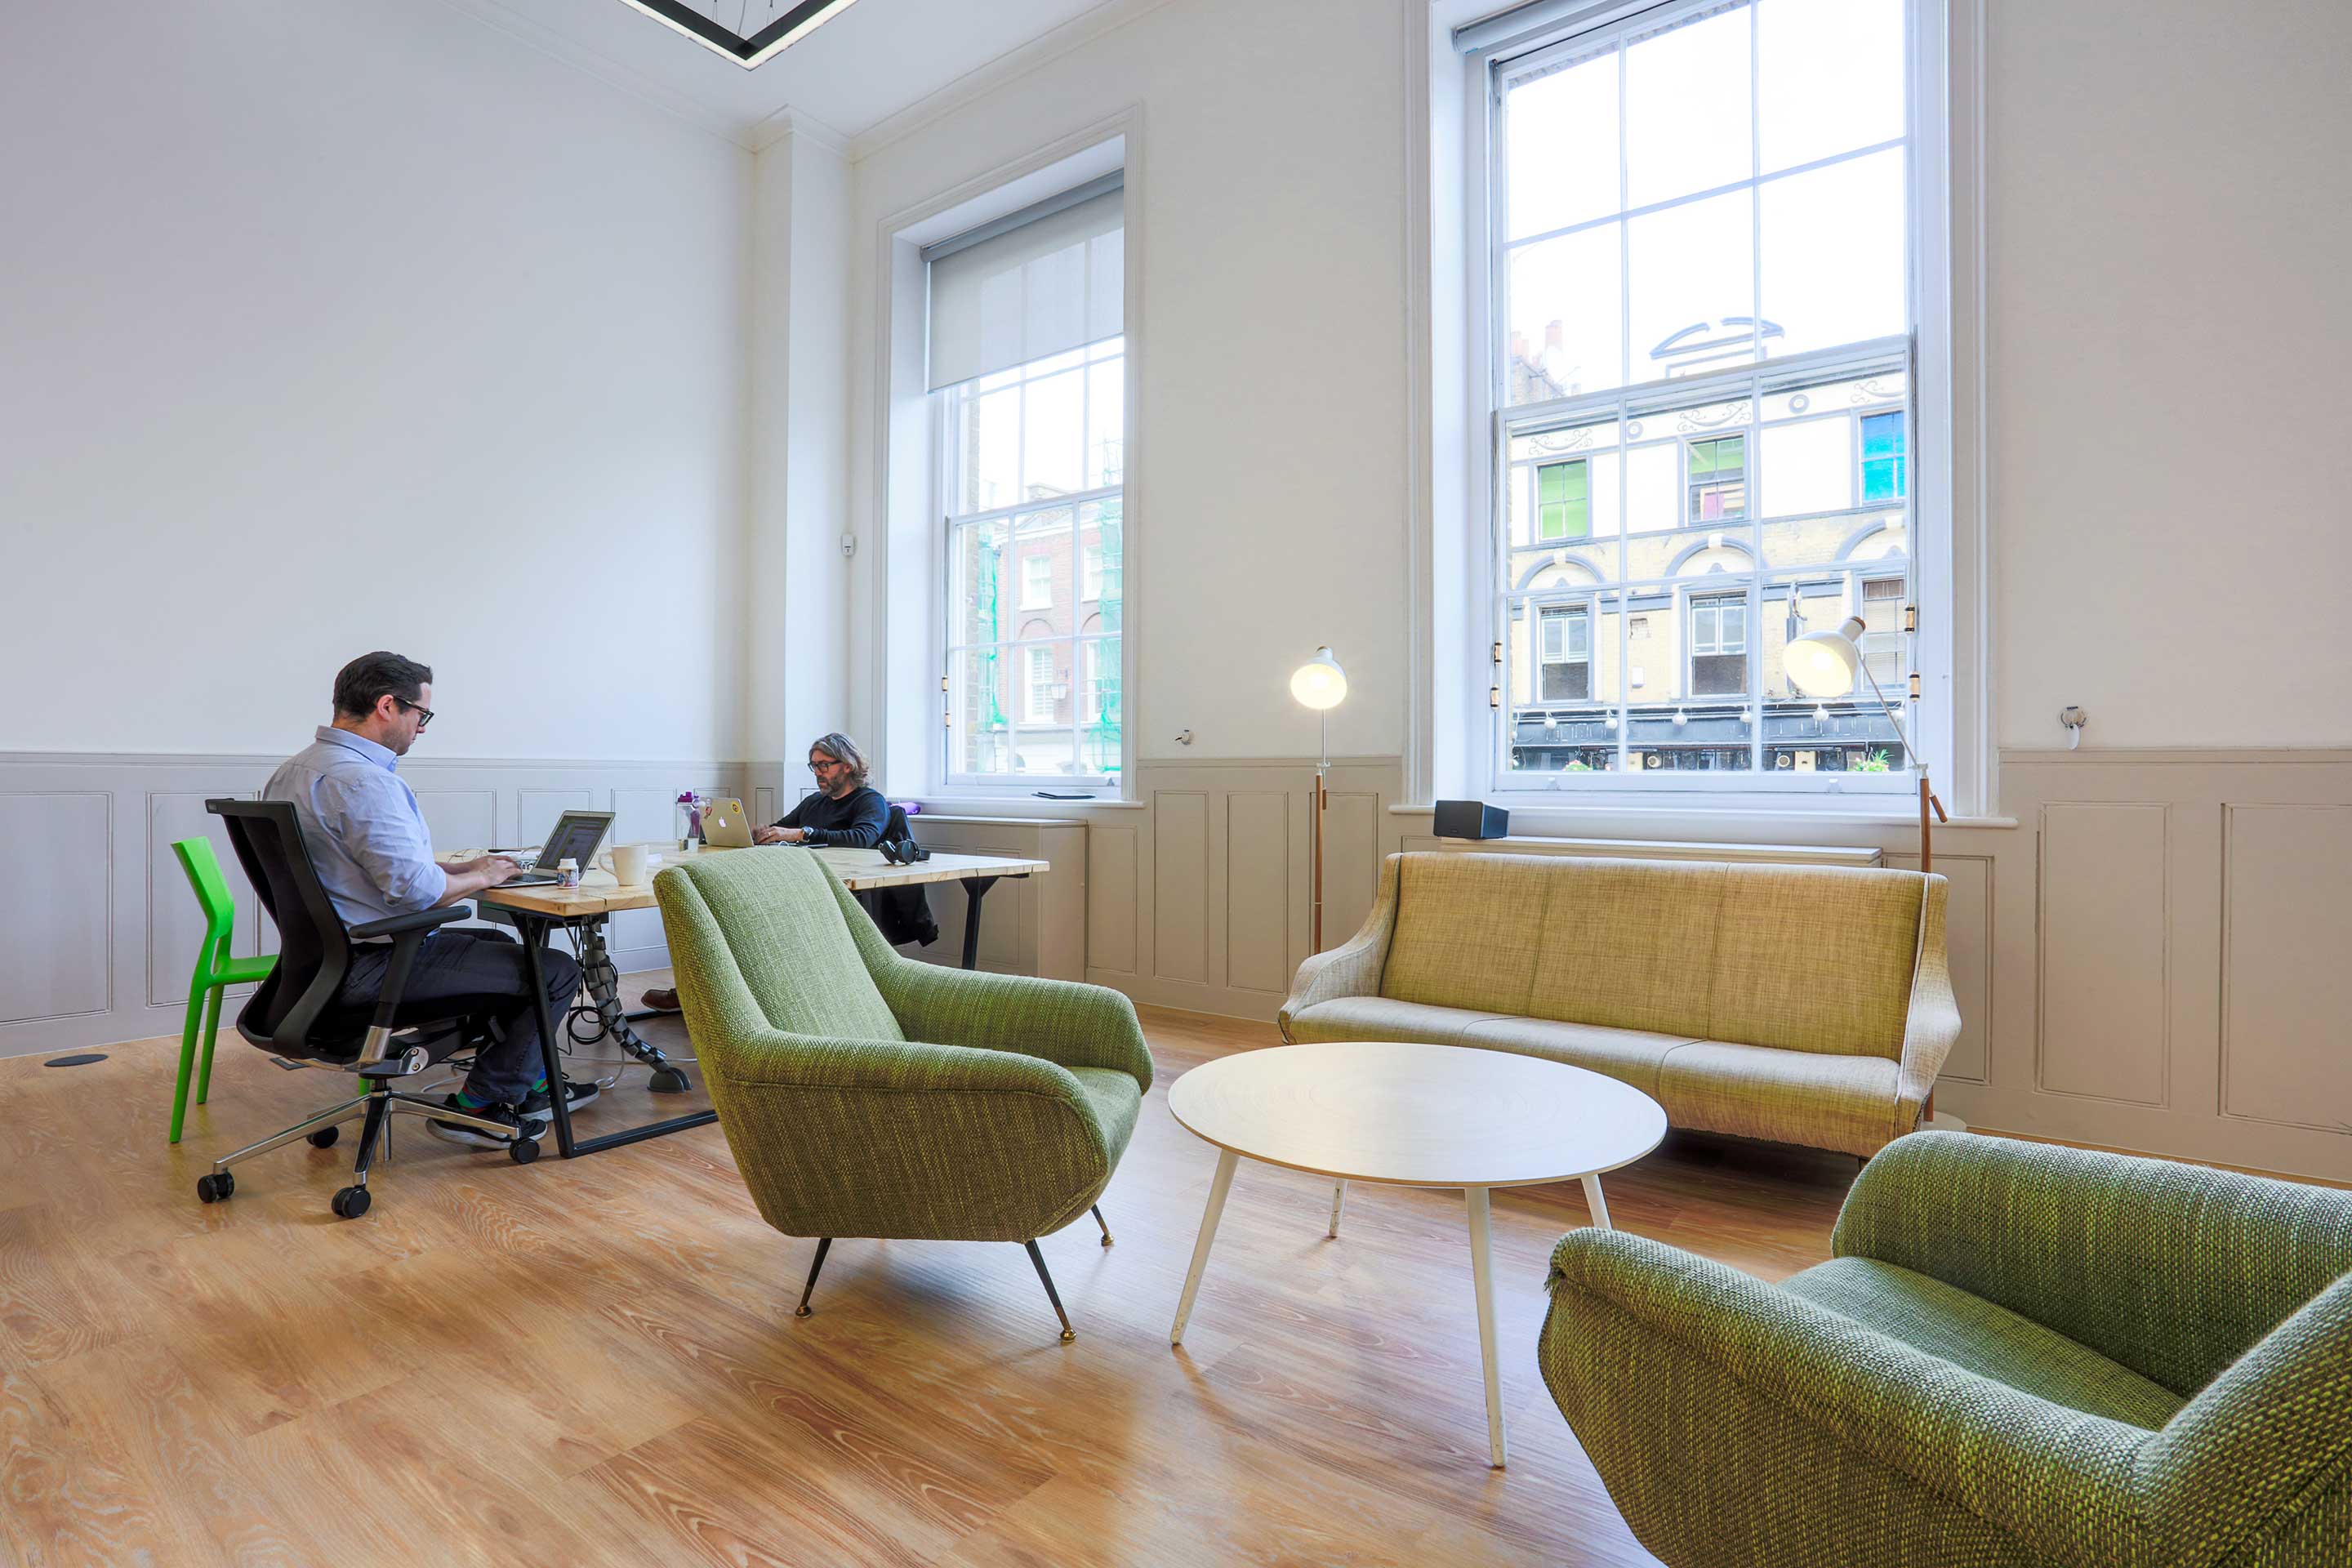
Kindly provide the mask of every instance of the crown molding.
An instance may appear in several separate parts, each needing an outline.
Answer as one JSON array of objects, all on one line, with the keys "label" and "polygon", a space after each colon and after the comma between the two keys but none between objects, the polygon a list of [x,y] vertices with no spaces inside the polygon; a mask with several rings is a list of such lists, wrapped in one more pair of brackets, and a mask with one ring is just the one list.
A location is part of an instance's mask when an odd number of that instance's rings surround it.
[{"label": "crown molding", "polygon": [[849,140],[849,155],[853,161],[863,160],[966,106],[1171,4],[1173,0],[1108,0],[1102,5],[967,72],[918,101],[876,122]]},{"label": "crown molding", "polygon": [[556,34],[498,0],[443,0],[444,4],[551,58],[725,142],[746,151],[757,152],[753,127],[727,113],[656,82],[633,68]]},{"label": "crown molding", "polygon": [[744,143],[755,152],[763,152],[788,138],[805,138],[845,163],[852,158],[852,140],[835,128],[804,111],[786,106],[750,127]]}]

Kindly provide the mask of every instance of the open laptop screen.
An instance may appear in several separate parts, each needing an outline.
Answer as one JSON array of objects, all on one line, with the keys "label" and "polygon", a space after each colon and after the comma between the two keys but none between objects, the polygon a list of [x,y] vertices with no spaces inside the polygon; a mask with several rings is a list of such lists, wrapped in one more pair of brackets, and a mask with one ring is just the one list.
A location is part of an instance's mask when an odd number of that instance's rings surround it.
[{"label": "open laptop screen", "polygon": [[569,811],[562,813],[535,862],[540,870],[553,872],[563,858],[571,858],[585,872],[611,825],[614,813]]}]

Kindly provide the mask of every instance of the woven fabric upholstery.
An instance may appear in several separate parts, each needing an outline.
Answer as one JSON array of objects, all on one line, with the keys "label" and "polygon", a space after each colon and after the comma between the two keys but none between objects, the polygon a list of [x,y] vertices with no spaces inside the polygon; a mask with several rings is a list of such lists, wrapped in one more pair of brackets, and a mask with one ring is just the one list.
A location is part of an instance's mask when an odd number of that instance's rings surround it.
[{"label": "woven fabric upholstery", "polygon": [[1711,964],[1706,1038],[1804,1052],[1899,1058],[1918,948],[1923,888],[1941,897],[1945,884],[1912,873],[1878,869],[1759,865],[1727,868]]},{"label": "woven fabric upholstery", "polygon": [[1361,928],[1346,944],[1308,957],[1297,972],[1289,994],[1277,1015],[1277,1023],[1286,1040],[1297,1043],[1307,1037],[1292,1033],[1294,1016],[1321,1002],[1381,995],[1386,959],[1393,936],[1402,856],[1385,857],[1376,900]]},{"label": "woven fabric upholstery", "polygon": [[1605,1074],[1657,1098],[1663,1065],[1674,1051],[1689,1043],[1677,1037],[1536,1018],[1484,1018],[1469,1026],[1463,1043],[1549,1059]]},{"label": "woven fabric upholstery", "polygon": [[655,879],[683,1010],[728,1141],[763,1219],[791,1236],[1025,1241],[1067,1225],[1098,1198],[1129,1141],[1152,1068],[1131,1004],[1101,987],[940,969],[898,955],[832,873],[812,857],[758,851],[698,859],[666,869]]},{"label": "woven fabric upholstery", "polygon": [[1960,1028],[1946,945],[1947,885],[1942,878],[1892,870],[1440,852],[1387,857],[1376,906],[1349,943],[1306,962],[1278,1016],[1290,1041],[1389,1038],[1509,1048],[1601,1070],[1663,1098],[1676,1126],[1870,1153],[1914,1128]]},{"label": "woven fabric upholstery", "polygon": [[2017,1314],[1925,1275],[1868,1258],[1837,1258],[1781,1281],[1781,1289],[1958,1365],[2056,1404],[2152,1430],[2163,1426],[2185,1403],[2179,1396],[2115,1363]]},{"label": "woven fabric upholstery", "polygon": [[1921,1133],[1904,1139],[1875,1158],[1850,1193],[1832,1240],[1835,1256],[1874,1258],[1937,1278],[2051,1328],[2185,1397],[2194,1394],[2255,1342],[2352,1268],[2352,1193],[2263,1179],[2194,1165],[1955,1133]]},{"label": "woven fabric upholstery", "polygon": [[1380,993],[1391,1000],[1519,1015],[1529,1013],[1538,955],[1541,949],[1550,884],[1549,864],[1534,857],[1476,854],[1403,856],[1393,931]]},{"label": "woven fabric upholstery", "polygon": [[1712,1037],[1708,1026],[1708,988],[1730,868],[1717,863],[1529,858],[1544,868],[1549,890],[1541,941],[1543,949],[1527,1013],[1541,1017],[1694,1038]]},{"label": "woven fabric upholstery", "polygon": [[[1646,1239],[1591,1229],[1570,1233],[1557,1246],[1538,1358],[1548,1384],[1639,1540],[1676,1568],[1795,1563],[1830,1567],[2340,1568],[2352,1560],[2352,1276],[2316,1290],[2276,1328],[2241,1343],[2220,1373],[2154,1431],[2045,1394],[2152,1415],[2181,1392],[2116,1368],[2041,1315],[2004,1309],[1899,1259],[1862,1257],[1843,1244],[1901,1226],[1901,1245],[1998,1275],[2044,1271],[2050,1254],[2041,1213],[2000,1208],[2001,1223],[1973,1220],[1938,1237],[1894,1217],[1904,1213],[1950,1215],[2000,1187],[2000,1168],[2028,1172],[2044,1184],[2047,1213],[2088,1213],[2140,1200],[2151,1229],[2177,1193],[2178,1168],[2157,1162],[2035,1163],[2047,1150],[1995,1139],[1927,1133],[1895,1143],[1859,1180],[1839,1226],[1843,1259],[1778,1288]],[[2306,1203],[2301,1186],[2237,1178],[2173,1221],[2208,1247],[2262,1234],[2229,1263],[2249,1298],[2273,1301],[2339,1241],[2334,1202]],[[2173,1344],[2186,1362],[2218,1352],[2221,1332],[2203,1323],[2155,1324],[2199,1304],[2113,1251],[2081,1286],[2143,1326],[2128,1342]],[[1981,1164],[1959,1164],[1956,1142],[1975,1142]],[[2045,1279],[2020,1294],[2055,1306]]]},{"label": "woven fabric upholstery", "polygon": [[1895,1063],[1877,1057],[1816,1054],[1715,1041],[1700,1041],[1678,1047],[1664,1058],[1656,1095],[1673,1125],[1868,1154],[1879,1150],[1901,1131],[1894,1120],[1899,1071]]},{"label": "woven fabric upholstery", "polygon": [[1291,1016],[1286,1032],[1292,1044],[1317,1041],[1402,1041],[1452,1045],[1469,1044],[1471,1029],[1497,1016],[1489,1011],[1444,1007],[1370,996],[1339,998],[1303,1009]]}]

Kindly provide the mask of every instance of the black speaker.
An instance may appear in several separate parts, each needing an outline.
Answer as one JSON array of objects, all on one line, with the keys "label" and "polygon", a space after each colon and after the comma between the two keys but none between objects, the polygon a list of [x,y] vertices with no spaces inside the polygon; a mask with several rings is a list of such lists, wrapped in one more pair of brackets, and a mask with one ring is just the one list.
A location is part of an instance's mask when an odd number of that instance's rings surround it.
[{"label": "black speaker", "polygon": [[1437,837],[1476,840],[1507,837],[1508,834],[1508,812],[1480,801],[1441,800],[1434,803],[1433,832]]}]

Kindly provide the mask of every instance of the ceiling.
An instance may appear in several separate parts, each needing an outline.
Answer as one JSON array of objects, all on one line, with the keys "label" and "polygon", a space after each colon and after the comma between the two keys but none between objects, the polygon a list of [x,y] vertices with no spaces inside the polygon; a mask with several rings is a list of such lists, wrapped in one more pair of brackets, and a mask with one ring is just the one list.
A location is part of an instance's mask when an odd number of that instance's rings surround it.
[{"label": "ceiling", "polygon": [[[860,0],[756,68],[748,69],[618,0],[456,0],[465,8],[626,85],[640,88],[746,141],[757,126],[786,109],[852,139],[965,76],[1113,0]],[[741,8],[730,1],[729,25]]]}]

